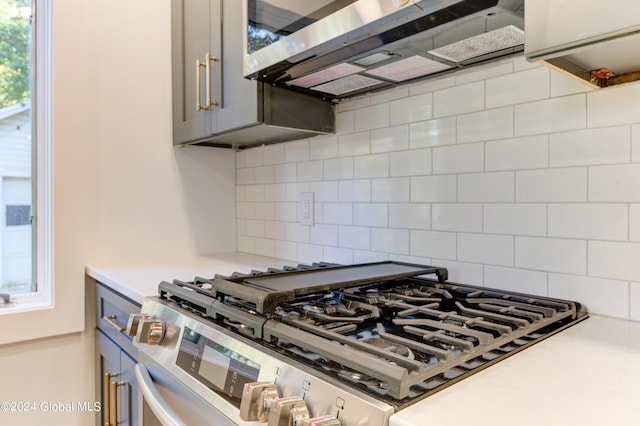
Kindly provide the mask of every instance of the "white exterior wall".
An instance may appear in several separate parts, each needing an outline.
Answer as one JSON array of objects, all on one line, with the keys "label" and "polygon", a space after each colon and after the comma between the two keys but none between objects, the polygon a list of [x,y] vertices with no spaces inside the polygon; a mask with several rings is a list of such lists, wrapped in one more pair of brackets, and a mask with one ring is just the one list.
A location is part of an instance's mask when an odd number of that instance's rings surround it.
[{"label": "white exterior wall", "polygon": [[[237,212],[238,246],[241,251],[308,262],[322,260],[344,263],[391,259],[428,263],[449,268],[450,280],[581,301],[594,313],[640,321],[640,83],[594,91],[575,81],[518,57],[421,83],[351,100],[338,106],[338,134],[252,149],[237,154]],[[314,192],[316,225],[309,227],[298,224],[298,201],[301,192]]]}]

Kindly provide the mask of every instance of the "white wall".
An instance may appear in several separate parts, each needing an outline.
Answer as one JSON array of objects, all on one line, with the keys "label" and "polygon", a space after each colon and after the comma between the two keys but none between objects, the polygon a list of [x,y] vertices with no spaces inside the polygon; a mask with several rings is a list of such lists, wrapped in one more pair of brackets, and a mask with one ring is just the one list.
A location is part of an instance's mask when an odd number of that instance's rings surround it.
[{"label": "white wall", "polygon": [[[356,99],[339,105],[337,117],[338,134],[248,150],[237,154],[237,220],[239,249],[251,253],[288,258],[304,262],[322,260],[348,263],[392,258],[448,267],[451,280],[581,301],[594,313],[640,321],[640,83],[594,91],[582,84],[518,57],[441,78]],[[316,223],[312,228],[297,223],[297,203],[301,192],[314,192]]]},{"label": "white wall", "polygon": [[[124,262],[143,262],[148,258],[166,258],[183,254],[202,254],[235,249],[234,156],[233,151],[208,148],[188,148],[174,150],[171,145],[170,60],[170,36],[169,1],[148,0],[132,2],[120,0],[106,2],[79,0],[62,0],[54,3],[54,37],[55,255],[56,304],[64,297],[71,308],[63,316],[77,324],[77,330],[84,330],[85,309],[92,315],[91,306],[84,303],[85,265],[120,264]],[[0,346],[0,364],[5,372],[0,387],[0,401],[70,402],[94,400],[93,323],[88,321],[86,330],[62,336]],[[16,425],[48,424],[91,425],[95,417],[75,411],[57,415],[38,411],[34,413],[0,414],[0,423]],[[3,332],[20,335],[20,325],[33,320],[34,315],[23,315],[9,327],[8,318],[0,318]]]}]

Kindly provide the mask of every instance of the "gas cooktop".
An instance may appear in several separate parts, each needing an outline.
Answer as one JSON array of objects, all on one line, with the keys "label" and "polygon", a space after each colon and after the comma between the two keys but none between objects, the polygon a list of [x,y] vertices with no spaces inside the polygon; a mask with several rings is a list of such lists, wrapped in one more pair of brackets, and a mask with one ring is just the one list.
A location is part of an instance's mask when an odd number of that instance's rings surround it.
[{"label": "gas cooktop", "polygon": [[196,278],[192,281],[161,282],[158,295],[163,302],[223,329],[232,336],[251,341],[267,352],[303,365],[315,374],[343,384],[393,407],[396,411],[530,346],[588,317],[586,309],[576,302],[504,291],[449,282],[446,268],[389,261],[351,265],[321,263],[209,278]]}]

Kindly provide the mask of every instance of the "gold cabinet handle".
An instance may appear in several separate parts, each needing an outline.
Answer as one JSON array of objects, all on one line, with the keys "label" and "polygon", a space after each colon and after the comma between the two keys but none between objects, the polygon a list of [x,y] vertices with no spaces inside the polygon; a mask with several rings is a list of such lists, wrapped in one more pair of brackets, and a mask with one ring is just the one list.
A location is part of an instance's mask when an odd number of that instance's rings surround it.
[{"label": "gold cabinet handle", "polygon": [[113,381],[115,382],[111,382],[111,393],[114,399],[113,398],[112,409],[112,417],[114,421],[113,426],[117,426],[118,422],[118,403],[117,388],[126,384],[127,383],[123,381],[119,382]]},{"label": "gold cabinet handle", "polygon": [[110,398],[111,400],[110,385],[110,379],[117,376],[117,373],[104,373],[104,409],[103,413],[104,413],[105,426],[112,426],[111,421],[111,414],[110,409],[111,403]]},{"label": "gold cabinet handle", "polygon": [[214,106],[218,107],[222,107],[220,102],[211,100],[211,71],[210,66],[211,62],[216,62],[218,65],[218,71],[217,86],[218,94],[221,95],[221,80],[220,75],[221,67],[219,58],[208,53],[205,55],[206,71],[206,86],[207,98],[206,103],[207,107]]},{"label": "gold cabinet handle", "polygon": [[119,332],[123,332],[126,328],[121,326],[115,322],[116,318],[117,318],[116,315],[111,315],[109,316],[103,316],[102,319]]},{"label": "gold cabinet handle", "polygon": [[[200,69],[205,66],[208,70],[208,66],[204,64],[198,58],[196,61],[196,111],[209,110],[208,105],[201,105],[201,95],[200,74]],[[207,77],[207,81],[210,79]]]}]

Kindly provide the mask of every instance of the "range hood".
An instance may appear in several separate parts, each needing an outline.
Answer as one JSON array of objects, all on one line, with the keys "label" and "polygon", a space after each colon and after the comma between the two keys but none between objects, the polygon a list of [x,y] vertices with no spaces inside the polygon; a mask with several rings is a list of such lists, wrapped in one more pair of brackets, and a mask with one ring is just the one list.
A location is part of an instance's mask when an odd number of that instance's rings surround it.
[{"label": "range hood", "polygon": [[[351,0],[348,5],[254,52],[245,53],[245,77],[254,79],[336,101],[356,95],[389,88],[393,86],[437,76],[520,52],[524,49],[524,0]],[[245,21],[251,24],[245,9]]]},{"label": "range hood", "polygon": [[605,3],[595,0],[526,0],[525,22],[527,30],[525,49],[525,56],[530,61],[540,61],[554,69],[574,77],[595,88],[608,86],[640,80],[640,3],[636,0],[609,0]]}]

